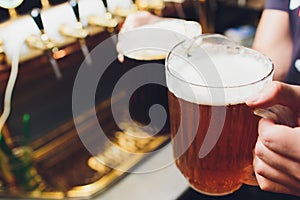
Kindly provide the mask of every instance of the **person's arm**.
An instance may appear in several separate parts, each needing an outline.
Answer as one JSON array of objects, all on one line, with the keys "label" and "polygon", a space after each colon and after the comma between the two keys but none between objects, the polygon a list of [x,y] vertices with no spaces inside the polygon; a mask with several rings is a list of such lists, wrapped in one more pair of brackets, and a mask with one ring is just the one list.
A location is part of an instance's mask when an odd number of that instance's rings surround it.
[{"label": "person's arm", "polygon": [[300,128],[299,123],[300,115],[300,86],[296,86],[274,81],[269,84],[259,93],[246,101],[248,106],[253,107],[265,108],[276,104],[280,104],[289,107],[298,120],[296,127],[291,127],[276,123],[270,119],[261,119],[259,123],[259,130],[258,128],[259,136],[255,148],[253,165],[257,180],[262,190],[295,195],[300,196]]},{"label": "person's arm", "polygon": [[290,32],[289,21],[289,17],[288,13],[280,10],[265,9],[262,14],[257,30],[254,41],[253,45],[253,49],[257,50],[269,57],[273,62],[275,67],[274,80],[284,80],[288,70],[291,63],[292,51],[292,44]]}]

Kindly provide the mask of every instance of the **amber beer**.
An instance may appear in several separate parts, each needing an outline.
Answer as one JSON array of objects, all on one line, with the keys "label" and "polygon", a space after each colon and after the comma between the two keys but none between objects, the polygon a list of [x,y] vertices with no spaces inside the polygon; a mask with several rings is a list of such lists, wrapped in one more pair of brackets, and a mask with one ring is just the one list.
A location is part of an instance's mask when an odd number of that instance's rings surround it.
[{"label": "amber beer", "polygon": [[[170,118],[170,125],[174,155],[177,167],[195,190],[208,195],[224,195],[236,191],[244,183],[256,184],[253,179],[252,160],[252,152],[258,135],[257,128],[259,119],[244,102],[248,96],[259,91],[265,83],[271,80],[273,71],[273,66],[269,59],[252,50],[225,44],[213,43],[210,38],[207,42],[202,37],[202,41],[193,48],[205,48],[205,52],[191,49],[188,56],[182,50],[186,45],[180,45],[174,48],[167,58],[166,78],[168,89],[168,95]],[[208,73],[203,71],[203,67],[214,67],[215,71]],[[211,78],[220,79],[220,83],[216,81],[210,81]],[[198,56],[199,52],[204,54]],[[216,71],[218,75],[212,74]]]},{"label": "amber beer", "polygon": [[[176,161],[177,166],[190,183],[193,188],[203,193],[210,194],[226,194],[236,190],[240,187],[244,179],[251,175],[252,156],[252,152],[257,136],[257,127],[258,117],[253,115],[251,110],[245,104],[241,104],[224,106],[226,109],[226,117],[224,126],[220,137],[217,143],[210,153],[206,157],[199,159],[199,152],[210,123],[214,123],[210,120],[211,112],[213,106],[197,104],[186,101],[176,97],[173,93],[169,92],[169,102],[171,117],[171,131],[173,138],[177,132],[178,137],[183,139],[178,143],[174,144],[176,151],[185,149],[181,145],[185,146],[187,138],[191,137],[188,131],[188,126],[185,130],[175,131],[174,127],[178,128],[180,123],[188,123],[192,125],[199,124],[196,136],[186,151]],[[195,122],[191,113],[194,110],[200,110],[200,120]],[[182,110],[181,112],[179,108],[179,102]],[[218,123],[214,126],[220,126]],[[220,108],[218,105],[216,108]]]}]

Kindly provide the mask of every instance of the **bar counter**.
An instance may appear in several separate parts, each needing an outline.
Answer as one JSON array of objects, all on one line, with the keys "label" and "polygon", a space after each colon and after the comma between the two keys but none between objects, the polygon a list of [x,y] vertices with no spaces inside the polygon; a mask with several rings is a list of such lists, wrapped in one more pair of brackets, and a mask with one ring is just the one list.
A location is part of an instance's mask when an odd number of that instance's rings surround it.
[{"label": "bar counter", "polygon": [[[156,171],[150,173],[138,174],[129,174],[105,192],[95,197],[94,200],[112,200],[116,199],[129,200],[151,200],[155,199],[160,200],[229,200],[299,200],[300,197],[263,191],[258,187],[248,186],[244,185],[239,190],[232,194],[218,197],[209,196],[201,194],[195,191],[188,186],[188,183],[180,173],[175,164],[171,162],[171,164]],[[172,155],[171,148],[171,144],[167,144],[162,151],[158,153],[144,162],[135,169],[136,171],[140,171],[152,165],[162,163],[165,159],[169,159]]]}]

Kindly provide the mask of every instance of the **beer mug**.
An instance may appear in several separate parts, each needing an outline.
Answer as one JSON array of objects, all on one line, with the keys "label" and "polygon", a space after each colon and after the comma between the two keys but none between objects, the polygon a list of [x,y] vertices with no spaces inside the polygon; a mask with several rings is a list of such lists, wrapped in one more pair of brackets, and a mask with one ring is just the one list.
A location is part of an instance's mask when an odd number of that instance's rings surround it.
[{"label": "beer mug", "polygon": [[[126,84],[122,85],[128,92],[133,84],[139,80],[140,87],[132,94],[129,108],[130,110],[130,115],[134,121],[144,125],[150,123],[151,119],[148,113],[150,108],[154,105],[161,105],[166,111],[167,117],[165,126],[163,130],[168,129],[168,105],[167,90],[165,86],[165,59],[168,51],[180,41],[186,38],[191,38],[201,33],[201,27],[198,22],[182,20],[173,18],[173,19],[164,20],[134,28],[128,31],[123,31],[119,34],[118,49],[124,56],[124,61],[121,65],[125,73],[131,70],[135,72],[134,79],[127,86]],[[126,95],[130,95],[129,91]],[[156,118],[159,122],[162,121]]]},{"label": "beer mug", "polygon": [[251,49],[238,45],[222,35],[214,34],[205,34],[197,37],[193,40],[186,40],[176,45],[169,53],[166,60],[166,81],[168,89],[168,98],[170,117],[170,124],[173,152],[176,164],[180,171],[189,182],[192,188],[201,193],[217,196],[229,194],[239,189],[243,183],[253,185],[257,184],[252,168],[253,150],[258,134],[258,123],[259,117],[253,114],[253,110],[244,103],[247,98],[261,90],[266,83],[272,81],[273,71],[273,64],[267,57]]}]

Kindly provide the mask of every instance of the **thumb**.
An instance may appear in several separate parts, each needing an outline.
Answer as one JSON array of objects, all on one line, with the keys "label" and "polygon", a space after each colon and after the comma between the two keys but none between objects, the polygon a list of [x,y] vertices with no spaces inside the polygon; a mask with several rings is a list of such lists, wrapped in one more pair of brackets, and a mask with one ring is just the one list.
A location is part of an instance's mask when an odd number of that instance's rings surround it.
[{"label": "thumb", "polygon": [[300,86],[298,86],[292,85],[277,81],[273,81],[269,83],[268,83],[260,92],[251,97],[246,100],[246,104],[251,107],[256,107],[265,108],[278,104],[286,106],[294,110],[295,111],[300,111]]},{"label": "thumb", "polygon": [[118,54],[117,57],[119,61],[119,62],[123,63],[124,61],[124,56],[121,50],[120,44],[119,40],[116,45],[116,49]]},{"label": "thumb", "polygon": [[118,59],[120,63],[123,63],[124,61],[124,55],[120,53],[118,55]]}]

